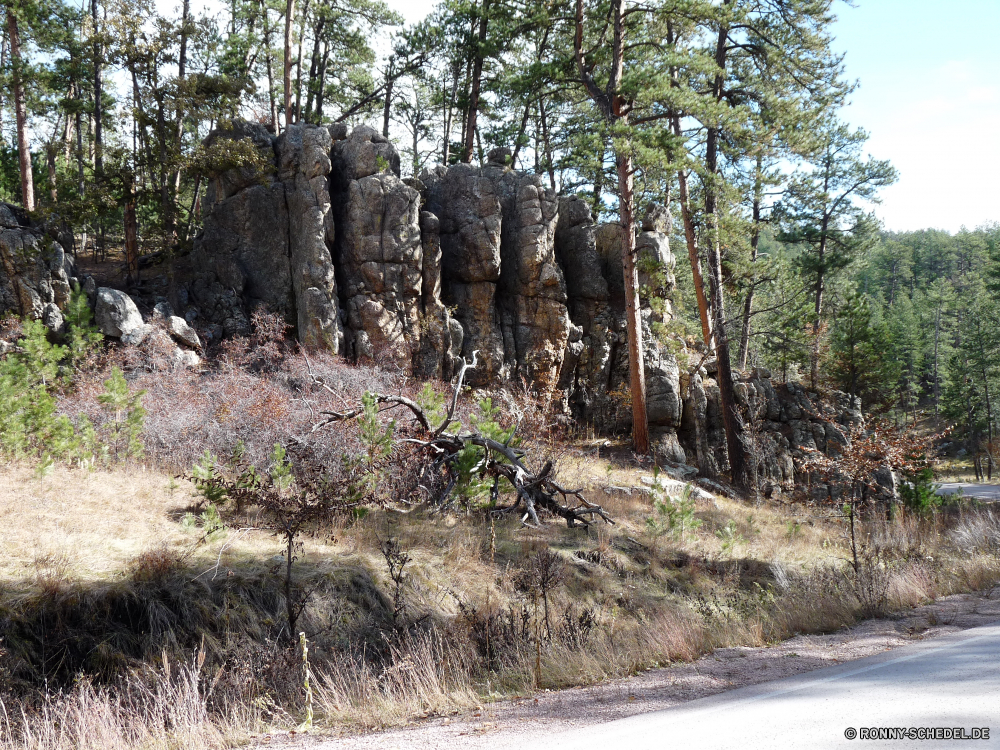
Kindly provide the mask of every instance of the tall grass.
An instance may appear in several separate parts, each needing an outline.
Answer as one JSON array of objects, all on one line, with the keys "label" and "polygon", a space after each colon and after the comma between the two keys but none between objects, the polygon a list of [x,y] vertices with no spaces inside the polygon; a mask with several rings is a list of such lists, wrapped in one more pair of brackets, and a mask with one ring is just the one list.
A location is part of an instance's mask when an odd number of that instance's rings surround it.
[{"label": "tall grass", "polygon": [[0,743],[11,750],[174,750],[181,748],[192,750],[212,750],[229,746],[245,738],[247,729],[261,723],[251,706],[232,707],[226,711],[209,711],[204,682],[196,664],[186,664],[175,670],[175,675],[162,672],[143,678],[133,674],[113,687],[99,687],[84,679],[67,692],[48,695],[37,704],[29,705],[10,700],[0,701]]}]

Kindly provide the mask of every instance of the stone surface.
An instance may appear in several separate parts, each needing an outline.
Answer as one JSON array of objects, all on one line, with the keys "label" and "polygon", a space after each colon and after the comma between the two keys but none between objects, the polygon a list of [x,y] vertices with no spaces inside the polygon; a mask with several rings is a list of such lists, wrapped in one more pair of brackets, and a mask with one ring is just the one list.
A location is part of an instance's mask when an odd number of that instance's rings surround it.
[{"label": "stone surface", "polygon": [[[620,225],[594,223],[588,202],[578,197],[558,198],[541,177],[511,170],[509,149],[494,149],[484,166],[462,164],[425,170],[419,178],[399,179],[399,157],[392,145],[371,127],[328,127],[294,126],[276,139],[248,125],[240,131],[274,159],[274,174],[226,174],[214,179],[204,232],[195,245],[204,273],[187,287],[191,305],[185,308],[186,322],[196,321],[215,338],[247,331],[249,312],[262,302],[296,324],[300,341],[325,344],[355,360],[375,362],[421,378],[452,378],[459,358],[478,354],[478,366],[466,376],[468,384],[487,387],[513,381],[552,395],[572,417],[602,432],[625,432],[631,428],[631,401]],[[669,243],[671,216],[666,207],[650,204],[640,218],[635,243],[638,261],[648,415],[656,460],[686,479],[694,471],[711,478],[729,469],[714,362],[688,352],[684,340],[671,334],[674,259]],[[748,435],[765,481],[787,489],[795,484],[797,467],[812,450],[835,455],[847,444],[851,428],[863,424],[859,403],[837,392],[822,398],[793,383],[774,385],[768,370],[758,367],[735,384],[735,399],[752,417]]]},{"label": "stone surface", "polygon": [[192,327],[182,318],[178,316],[171,315],[165,319],[166,329],[175,340],[193,349],[200,349],[202,346],[200,339]]},{"label": "stone surface", "polygon": [[195,241],[194,264],[203,274],[190,285],[191,296],[206,320],[222,326],[227,335],[245,335],[249,330],[248,310],[262,304],[296,326],[298,338],[304,344],[339,350],[343,341],[338,312],[335,273],[330,252],[334,233],[327,178],[331,167],[329,130],[315,126],[294,125],[275,140],[262,128],[238,122],[232,128],[211,134],[206,142],[223,137],[248,137],[275,161],[274,174],[254,174],[240,168],[212,177],[206,199],[204,228]]},{"label": "stone surface", "polygon": [[116,338],[122,338],[131,334],[135,334],[146,326],[137,307],[132,299],[122,291],[101,286],[97,291],[95,314],[95,322],[99,330],[106,335]]},{"label": "stone surface", "polygon": [[441,253],[442,300],[455,314],[464,331],[461,356],[470,361],[475,350],[479,353],[478,366],[466,376],[470,384],[480,386],[506,379],[509,374],[496,296],[500,275],[501,205],[494,183],[478,168],[464,163],[448,168],[439,167],[423,173],[420,178],[427,187],[427,209],[439,219],[439,237]]},{"label": "stone surface", "polygon": [[51,322],[56,323],[56,318],[49,305],[53,305],[61,312],[69,300],[75,273],[73,256],[67,252],[40,227],[32,226],[20,208],[0,202],[0,313],[11,312],[17,315],[41,320],[46,313]]},{"label": "stone surface", "polygon": [[[357,359],[387,358],[403,369],[409,369],[420,350],[421,330],[421,307],[424,269],[421,238],[419,193],[390,172],[382,172],[347,181],[344,192],[334,194],[341,203],[340,232],[337,238],[336,250],[343,286],[341,293],[346,312],[348,335],[347,354]],[[347,165],[348,173],[354,174],[365,170]],[[342,164],[352,152],[348,151],[339,157]],[[354,133],[344,144],[354,144]]]},{"label": "stone surface", "polygon": [[335,270],[331,253],[335,233],[328,181],[331,168],[331,138],[327,128],[307,125],[294,125],[285,129],[276,141],[278,169],[289,217],[288,248],[288,262],[294,301],[298,340],[308,346],[323,346],[336,353],[342,350],[343,339],[338,310],[338,297]]}]

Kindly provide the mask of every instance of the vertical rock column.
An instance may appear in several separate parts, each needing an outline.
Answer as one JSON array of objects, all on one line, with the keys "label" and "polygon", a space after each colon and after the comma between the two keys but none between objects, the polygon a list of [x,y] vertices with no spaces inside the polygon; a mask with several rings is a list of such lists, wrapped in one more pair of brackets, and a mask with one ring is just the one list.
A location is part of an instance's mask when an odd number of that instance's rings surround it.
[{"label": "vertical rock column", "polygon": [[339,320],[336,278],[330,250],[334,239],[334,224],[327,176],[331,168],[330,154],[331,138],[327,129],[309,125],[292,125],[277,138],[278,175],[283,185],[288,216],[288,254],[291,279],[295,302],[298,336],[303,345],[324,346],[336,353],[342,350],[343,336]]},{"label": "vertical rock column", "polygon": [[439,167],[420,176],[427,188],[427,209],[439,219],[442,273],[442,300],[452,310],[464,332],[461,355],[470,360],[474,351],[479,351],[478,366],[466,375],[470,385],[483,386],[505,379],[509,375],[496,300],[500,271],[501,206],[494,183],[478,168],[464,163],[448,168]]},{"label": "vertical rock column", "polygon": [[517,172],[505,166],[509,152],[505,149],[498,149],[490,154],[490,162],[482,171],[495,184],[502,211],[500,256],[501,264],[497,303],[500,312],[506,360],[512,374],[521,377],[531,387],[540,391],[552,391],[557,387],[569,337],[570,325],[564,276],[555,256],[555,232],[558,220],[558,201],[553,190],[544,188],[541,177]]},{"label": "vertical rock column", "polygon": [[421,350],[421,303],[423,280],[423,255],[421,241],[419,192],[398,179],[399,157],[392,145],[372,128],[363,125],[333,145],[333,156],[339,232],[335,245],[335,253],[343,287],[341,292],[346,314],[349,356],[364,361],[388,361],[409,372]]}]

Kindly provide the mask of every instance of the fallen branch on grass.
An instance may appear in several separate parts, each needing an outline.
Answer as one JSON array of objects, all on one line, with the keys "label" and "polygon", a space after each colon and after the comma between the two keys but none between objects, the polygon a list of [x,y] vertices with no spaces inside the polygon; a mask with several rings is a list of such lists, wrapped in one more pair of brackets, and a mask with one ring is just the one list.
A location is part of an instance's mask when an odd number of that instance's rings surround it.
[{"label": "fallen branch on grass", "polygon": [[[447,478],[444,490],[434,499],[439,506],[448,506],[453,491],[460,481],[458,466],[459,454],[469,446],[483,448],[483,457],[471,471],[481,479],[492,478],[491,496],[495,515],[512,513],[523,508],[522,522],[530,521],[537,526],[541,524],[538,513],[543,510],[565,519],[569,527],[588,526],[597,518],[609,523],[615,523],[601,506],[587,501],[581,490],[564,488],[554,480],[552,461],[547,461],[537,473],[530,470],[525,463],[526,452],[510,445],[516,429],[502,443],[478,432],[470,431],[449,432],[448,428],[452,425],[466,371],[476,367],[478,351],[475,351],[471,362],[462,361],[450,406],[446,416],[436,428],[432,426],[422,407],[410,399],[394,395],[372,394],[376,404],[388,405],[379,412],[403,406],[414,414],[422,434],[417,437],[402,438],[399,442],[421,446],[426,458],[425,473],[446,472]],[[355,419],[364,413],[364,406],[339,412],[323,411],[325,419],[312,427],[313,432],[333,423]],[[515,491],[514,501],[506,506],[498,506],[501,479],[505,479]]]}]

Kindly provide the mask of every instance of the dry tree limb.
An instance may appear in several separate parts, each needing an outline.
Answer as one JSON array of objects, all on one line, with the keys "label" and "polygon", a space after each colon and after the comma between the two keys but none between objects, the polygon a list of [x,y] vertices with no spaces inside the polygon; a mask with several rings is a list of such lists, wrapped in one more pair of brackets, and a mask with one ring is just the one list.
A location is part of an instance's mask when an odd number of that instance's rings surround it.
[{"label": "dry tree limb", "polygon": [[[373,394],[377,403],[392,404],[389,408],[404,406],[412,411],[425,437],[402,438],[398,442],[418,445],[426,450],[429,470],[438,471],[443,467],[448,471],[448,482],[436,502],[445,507],[459,480],[456,464],[460,452],[470,444],[484,449],[484,456],[474,470],[482,479],[493,478],[491,493],[494,501],[499,497],[499,478],[506,478],[517,494],[511,505],[493,510],[497,514],[512,513],[523,505],[524,510],[523,523],[530,519],[535,526],[542,525],[537,512],[544,510],[565,519],[569,527],[588,526],[597,518],[611,524],[615,523],[601,506],[587,501],[579,489],[573,490],[562,487],[554,479],[552,462],[548,460],[536,474],[523,463],[527,452],[509,445],[516,429],[502,443],[477,432],[448,433],[447,429],[453,420],[466,371],[476,366],[478,351],[475,351],[471,362],[463,362],[458,374],[449,411],[440,425],[433,430],[422,408],[411,400],[401,396]],[[322,411],[327,418],[312,427],[313,432],[335,422],[355,419],[363,413],[363,406],[341,412]],[[571,497],[578,502],[571,504]]]}]

